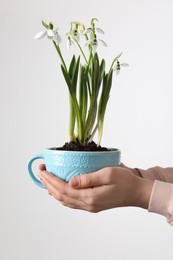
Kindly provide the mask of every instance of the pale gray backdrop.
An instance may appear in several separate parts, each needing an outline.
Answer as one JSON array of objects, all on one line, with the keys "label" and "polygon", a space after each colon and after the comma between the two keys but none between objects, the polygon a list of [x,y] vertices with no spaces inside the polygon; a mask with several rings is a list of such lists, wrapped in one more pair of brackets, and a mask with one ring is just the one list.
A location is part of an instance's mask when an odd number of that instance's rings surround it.
[{"label": "pale gray backdrop", "polygon": [[172,260],[173,254],[173,228],[168,225],[165,218],[141,209],[129,208],[115,209],[97,214],[92,214],[63,207],[42,189],[35,186],[28,176],[26,167],[28,159],[34,154],[42,152],[45,147],[61,145],[67,140],[68,108],[67,89],[59,69],[59,61],[53,46],[47,40],[39,41],[33,41],[34,35],[43,28],[40,22],[43,18],[46,22],[53,21],[60,29],[61,33],[68,31],[68,22],[78,20],[86,23],[96,16],[100,22],[99,26],[105,30],[106,34],[104,38],[108,45],[107,50],[102,47],[98,50],[109,62],[117,54],[123,50],[122,61],[130,64],[129,69],[124,69],[119,77],[114,77],[114,85],[108,108],[102,144],[120,148],[122,152],[122,161],[132,167],[146,168],[157,165],[164,166],[173,166],[173,118],[172,114],[173,108],[173,1],[169,0],[129,0],[86,1],[76,0],[72,1],[48,0],[42,1],[0,0],[0,75],[1,81],[0,110],[1,136],[0,211],[0,260],[32,260],[39,259],[46,260],[65,259],[86,260],[90,259],[147,260]]}]

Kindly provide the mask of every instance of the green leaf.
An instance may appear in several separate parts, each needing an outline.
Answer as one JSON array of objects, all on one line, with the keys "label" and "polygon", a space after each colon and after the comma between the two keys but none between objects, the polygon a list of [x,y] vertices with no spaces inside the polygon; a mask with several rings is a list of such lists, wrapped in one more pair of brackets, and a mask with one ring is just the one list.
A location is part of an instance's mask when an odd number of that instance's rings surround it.
[{"label": "green leaf", "polygon": [[73,73],[74,75],[74,70],[76,66],[76,59],[74,54],[71,60],[71,62],[69,68],[69,76],[71,80]]},{"label": "green leaf", "polygon": [[98,87],[99,71],[99,60],[98,55],[96,52],[95,54],[92,61],[92,94],[96,94],[96,96],[98,91]]},{"label": "green leaf", "polygon": [[[73,86],[68,73],[65,69],[63,65],[61,65],[61,68],[66,82],[69,90],[69,92],[71,96],[71,100],[73,104],[74,110],[76,114],[77,122],[78,133],[78,137],[79,141],[83,142],[84,137],[83,124],[81,115],[75,91],[74,86]],[[77,71],[77,68],[76,69]]]},{"label": "green leaf", "polygon": [[72,86],[70,78],[68,73],[62,64],[61,65],[61,69],[66,82],[70,93],[72,95],[73,94],[72,91]]},{"label": "green leaf", "polygon": [[106,60],[102,59],[99,70],[100,70],[100,71],[99,75],[100,73],[99,78],[99,85],[101,85],[101,81],[102,82],[105,71],[105,65],[106,67],[105,61]]},{"label": "green leaf", "polygon": [[113,69],[107,74],[105,74],[103,78],[102,91],[99,103],[98,116],[98,144],[100,144],[102,136],[103,130],[103,126],[104,120],[107,104],[109,97],[112,84]]},{"label": "green leaf", "polygon": [[79,105],[82,117],[83,124],[85,125],[86,115],[87,111],[88,97],[87,81],[86,78],[85,67],[83,66],[81,66],[80,72],[80,76],[79,93]]},{"label": "green leaf", "polygon": [[79,68],[80,60],[80,56],[79,56],[77,61],[75,65],[76,65],[74,68],[74,69],[71,81],[72,81],[72,85],[73,89],[75,92],[76,93],[77,84],[78,76]]}]

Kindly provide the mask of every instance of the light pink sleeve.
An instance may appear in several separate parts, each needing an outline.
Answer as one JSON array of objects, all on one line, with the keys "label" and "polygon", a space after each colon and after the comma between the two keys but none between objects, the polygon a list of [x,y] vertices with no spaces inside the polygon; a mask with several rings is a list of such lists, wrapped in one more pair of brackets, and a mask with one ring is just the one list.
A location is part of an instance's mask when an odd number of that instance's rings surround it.
[{"label": "light pink sleeve", "polygon": [[136,170],[138,176],[148,179],[153,180],[158,180],[160,181],[173,183],[173,168],[170,167],[166,168],[162,168],[158,166],[145,170],[137,168],[133,169]]},{"label": "light pink sleeve", "polygon": [[138,176],[152,180],[154,180],[154,183],[149,203],[148,211],[151,212],[155,213],[160,214],[166,217],[167,220],[170,225],[173,225],[173,168],[162,168],[157,166],[147,170],[137,169],[139,168],[134,169],[137,171]]},{"label": "light pink sleeve", "polygon": [[155,213],[160,214],[166,217],[169,224],[172,225],[173,225],[173,184],[159,181],[155,180],[154,183],[151,195],[149,204],[148,211],[151,212]]},{"label": "light pink sleeve", "polygon": [[[169,224],[173,226],[173,168],[169,167],[170,168],[162,168],[158,166],[145,170],[137,168],[134,169],[130,168],[133,172],[136,175],[143,178],[144,178],[155,181],[153,186],[152,191],[150,198],[148,210],[150,212],[156,213],[162,215],[166,217]],[[126,167],[126,166],[122,164],[122,166]]]}]

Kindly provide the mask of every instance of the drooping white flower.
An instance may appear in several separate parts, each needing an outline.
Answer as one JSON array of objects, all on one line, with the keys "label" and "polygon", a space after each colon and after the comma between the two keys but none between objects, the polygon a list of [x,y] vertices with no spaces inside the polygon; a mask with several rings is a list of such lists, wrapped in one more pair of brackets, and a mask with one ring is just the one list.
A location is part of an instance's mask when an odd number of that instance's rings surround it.
[{"label": "drooping white flower", "polygon": [[130,65],[126,63],[120,63],[117,59],[117,61],[113,69],[113,71],[115,71],[118,76],[119,72],[120,74],[121,66],[126,67],[128,67]]},{"label": "drooping white flower", "polygon": [[70,48],[73,44],[74,46],[74,42],[72,41],[70,36],[68,36],[67,43],[67,49],[70,50]]},{"label": "drooping white flower", "polygon": [[[88,34],[93,33],[94,34],[93,30],[91,29],[93,28],[88,28],[82,33],[84,34]],[[101,34],[106,34],[104,32],[101,28],[97,27],[95,29],[97,32]]]},{"label": "drooping white flower", "polygon": [[41,31],[35,35],[34,39],[38,40],[39,39],[43,39],[46,35],[47,37],[47,38],[52,40],[56,42],[56,44],[59,44],[61,42],[61,38],[59,34],[58,33],[58,29],[54,30],[52,29],[48,29],[45,31]]},{"label": "drooping white flower", "polygon": [[76,41],[79,42],[81,37],[82,36],[83,36],[85,28],[85,26],[81,23],[77,21],[73,22],[71,22],[71,24],[70,31],[69,31],[64,34],[68,37],[72,38]]},{"label": "drooping white flower", "polygon": [[[66,34],[66,36],[71,38],[72,37],[77,41],[79,42],[80,40],[80,36],[84,33],[82,33],[79,31],[75,29],[71,29],[70,31],[64,33],[65,36]],[[70,40],[68,39],[67,39],[68,41]]]},{"label": "drooping white flower", "polygon": [[87,36],[87,40],[84,45],[85,46],[91,45],[92,47],[93,52],[95,52],[98,46],[98,44],[100,44],[104,46],[105,47],[107,47],[107,44],[102,39],[98,39],[97,36],[96,32],[103,34],[104,34],[104,32],[101,28],[97,27],[95,27],[94,20],[95,20],[99,21],[98,20],[94,18],[95,19],[92,19],[91,23],[91,27],[86,29],[83,33],[83,34]]},{"label": "drooping white flower", "polygon": [[103,40],[94,38],[92,39],[88,40],[84,43],[84,47],[85,46],[91,45],[93,50],[93,53],[95,53],[97,49],[99,42],[102,46],[107,47],[107,45]]},{"label": "drooping white flower", "polygon": [[73,30],[72,32],[75,39],[79,42],[80,40],[80,34],[78,30]]},{"label": "drooping white flower", "polygon": [[55,35],[55,33],[53,29],[48,29],[47,31],[47,35],[51,40]]}]

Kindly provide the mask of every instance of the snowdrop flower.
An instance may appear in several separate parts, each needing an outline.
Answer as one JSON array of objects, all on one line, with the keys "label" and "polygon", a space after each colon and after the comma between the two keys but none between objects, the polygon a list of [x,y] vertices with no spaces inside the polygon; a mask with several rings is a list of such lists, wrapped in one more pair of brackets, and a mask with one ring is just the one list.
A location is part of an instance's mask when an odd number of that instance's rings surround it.
[{"label": "snowdrop flower", "polygon": [[[83,24],[79,22],[71,22],[71,26],[70,31],[65,33],[66,36],[70,37],[70,36],[74,38],[75,40],[79,42],[80,40],[81,35],[83,35],[83,32],[85,28]],[[68,39],[69,41],[69,38]]]},{"label": "snowdrop flower", "polygon": [[48,39],[51,39],[56,42],[56,44],[60,45],[58,44],[61,42],[61,38],[59,34],[58,33],[58,29],[54,30],[52,29],[48,29],[45,31],[41,31],[36,34],[34,38],[35,39],[42,39],[47,36]]},{"label": "snowdrop flower", "polygon": [[80,32],[76,29],[71,28],[69,32],[64,33],[64,35],[68,36],[66,37],[70,37],[70,36],[75,38],[75,40],[79,42],[80,40]]},{"label": "snowdrop flower", "polygon": [[93,53],[95,53],[99,43],[103,46],[106,47],[107,47],[107,45],[103,40],[94,38],[95,39],[87,40],[84,45],[85,46],[91,45],[93,50]]},{"label": "snowdrop flower", "polygon": [[116,71],[117,76],[120,72],[121,68],[121,66],[126,67],[128,67],[130,65],[126,63],[121,63],[117,60],[116,64],[113,69],[113,71]]},{"label": "snowdrop flower", "polygon": [[68,36],[67,43],[67,49],[70,50],[70,48],[73,44],[74,46],[74,42],[72,41],[70,36]]},{"label": "snowdrop flower", "polygon": [[104,32],[101,28],[97,27],[95,27],[95,25],[94,20],[99,21],[95,18],[94,17],[91,21],[91,27],[86,29],[83,33],[85,35],[86,35],[87,40],[84,45],[85,46],[91,45],[94,53],[95,53],[99,43],[105,47],[107,47],[107,44],[101,39],[97,39],[97,38],[96,32],[103,34],[104,34]]},{"label": "snowdrop flower", "polygon": [[[91,29],[93,28],[88,28],[82,33],[85,34],[89,34],[93,33],[94,34],[93,30]],[[103,30],[101,28],[95,27],[97,28],[94,28],[97,32],[101,34],[105,34]]]},{"label": "snowdrop flower", "polygon": [[71,30],[68,32],[67,32],[63,34],[67,36],[67,49],[69,50],[72,45],[74,45],[74,43],[72,39],[76,40],[78,43],[80,40],[80,36],[79,32],[73,29]]},{"label": "snowdrop flower", "polygon": [[73,37],[79,42],[80,40],[80,34],[78,30],[76,29],[72,29],[71,32],[70,32]]}]

